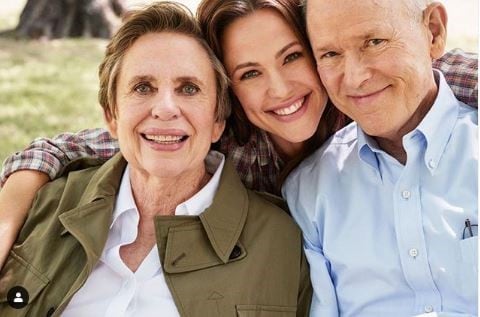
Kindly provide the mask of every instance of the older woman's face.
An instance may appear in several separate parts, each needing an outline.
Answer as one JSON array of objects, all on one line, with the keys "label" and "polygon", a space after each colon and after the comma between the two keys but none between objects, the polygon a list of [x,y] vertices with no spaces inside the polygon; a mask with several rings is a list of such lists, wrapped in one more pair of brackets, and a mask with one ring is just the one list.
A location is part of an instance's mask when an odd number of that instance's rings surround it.
[{"label": "older woman's face", "polygon": [[118,138],[122,153],[131,166],[151,176],[162,177],[177,177],[203,171],[205,158],[212,142],[217,141],[223,132],[224,122],[215,122],[216,94],[216,84],[215,75],[207,54],[195,40],[185,35],[175,33],[164,32],[144,34],[129,48],[124,56],[117,83],[117,118],[109,122],[109,128],[113,136]]},{"label": "older woman's face", "polygon": [[239,100],[249,120],[258,127],[267,131],[274,138],[279,138],[288,142],[299,142],[304,141],[314,134],[326,104],[327,97],[318,77],[311,56],[286,21],[274,9],[261,9],[245,17],[239,18],[226,28],[222,42],[225,66],[232,82],[233,91]]}]

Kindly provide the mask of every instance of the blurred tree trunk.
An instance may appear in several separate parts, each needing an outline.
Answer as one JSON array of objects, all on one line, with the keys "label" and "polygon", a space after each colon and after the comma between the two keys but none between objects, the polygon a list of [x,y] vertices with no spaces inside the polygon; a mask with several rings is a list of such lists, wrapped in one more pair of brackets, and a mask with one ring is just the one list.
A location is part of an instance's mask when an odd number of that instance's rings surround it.
[{"label": "blurred tree trunk", "polygon": [[88,37],[109,38],[112,34],[120,21],[120,16],[125,12],[125,0],[28,0],[21,14],[19,23],[15,31],[16,35],[20,37],[33,38],[45,38],[50,39],[54,38],[75,37]]}]

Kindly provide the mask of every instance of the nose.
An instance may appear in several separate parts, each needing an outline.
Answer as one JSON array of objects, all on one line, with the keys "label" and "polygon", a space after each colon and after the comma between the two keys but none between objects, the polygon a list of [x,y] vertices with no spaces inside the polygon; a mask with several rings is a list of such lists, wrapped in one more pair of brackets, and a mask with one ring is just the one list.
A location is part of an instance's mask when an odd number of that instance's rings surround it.
[{"label": "nose", "polygon": [[158,119],[164,121],[168,121],[173,120],[177,118],[181,115],[181,110],[178,103],[178,100],[176,100],[174,92],[167,91],[165,90],[161,91],[159,90],[158,94],[152,101],[151,114],[153,118]]},{"label": "nose", "polygon": [[268,90],[267,92],[269,96],[274,98],[283,99],[290,96],[292,92],[292,87],[290,82],[286,75],[279,71],[275,71],[270,73],[270,78]]},{"label": "nose", "polygon": [[372,74],[371,69],[367,63],[365,59],[354,56],[345,57],[344,66],[344,83],[347,88],[352,90],[360,88],[371,78]]}]

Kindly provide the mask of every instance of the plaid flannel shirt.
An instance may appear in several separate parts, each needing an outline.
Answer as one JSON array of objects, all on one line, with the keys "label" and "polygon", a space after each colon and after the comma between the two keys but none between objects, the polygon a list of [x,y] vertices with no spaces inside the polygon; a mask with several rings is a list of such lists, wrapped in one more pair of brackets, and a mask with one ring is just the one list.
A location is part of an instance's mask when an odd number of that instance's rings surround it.
[{"label": "plaid flannel shirt", "polygon": [[[74,133],[65,133],[58,135],[52,139],[44,138],[35,139],[24,151],[16,153],[5,160],[0,177],[0,181],[2,185],[10,174],[19,170],[28,169],[40,171],[49,175],[50,179],[55,179],[62,171],[64,166],[73,160],[86,156],[104,160],[108,160],[119,150],[117,141],[111,138],[110,134],[105,129],[89,129]],[[240,146],[236,143],[231,131],[226,131],[220,142],[220,150],[232,160],[240,176],[246,187],[256,190],[279,194],[277,184],[278,178],[281,173],[284,163],[276,152],[270,139],[264,131],[255,129],[247,145]],[[478,107],[478,61],[477,54],[464,53],[460,49],[446,53],[441,59],[434,62],[433,66],[443,72],[447,81],[458,99],[474,107]]]}]

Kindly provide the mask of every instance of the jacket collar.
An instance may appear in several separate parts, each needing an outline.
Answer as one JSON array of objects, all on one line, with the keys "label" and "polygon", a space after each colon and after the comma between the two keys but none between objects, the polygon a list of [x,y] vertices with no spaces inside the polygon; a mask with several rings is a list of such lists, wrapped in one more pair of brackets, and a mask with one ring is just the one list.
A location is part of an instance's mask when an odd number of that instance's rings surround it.
[{"label": "jacket collar", "polygon": [[[86,251],[88,257],[96,261],[101,255],[107,239],[112,218],[112,213],[123,172],[127,164],[120,152],[97,170],[87,185],[76,207],[65,212],[59,217],[65,228],[62,234],[69,232],[78,239]],[[237,242],[245,224],[249,205],[248,193],[237,174],[232,163],[228,159],[224,166],[217,192],[211,206],[204,211],[199,217],[213,249],[223,263],[227,263],[231,253]],[[68,193],[79,184],[75,181],[82,176],[81,172],[69,174],[64,193]]]},{"label": "jacket collar", "polygon": [[[68,231],[81,243],[86,252],[89,259],[95,262],[101,255],[108,236],[116,195],[126,163],[121,154],[118,154],[101,166],[93,175],[84,190],[74,208],[68,210],[60,215],[59,219],[65,228],[62,235]],[[71,199],[71,194],[79,191],[78,187],[85,175],[80,171],[69,174],[64,190],[65,200]],[[61,210],[63,204],[60,202],[59,209]]]},{"label": "jacket collar", "polygon": [[231,253],[236,244],[243,229],[246,220],[249,204],[248,193],[237,174],[233,165],[228,159],[224,166],[217,192],[212,204],[199,216],[210,243],[217,255],[223,263],[227,263]]}]

